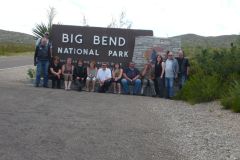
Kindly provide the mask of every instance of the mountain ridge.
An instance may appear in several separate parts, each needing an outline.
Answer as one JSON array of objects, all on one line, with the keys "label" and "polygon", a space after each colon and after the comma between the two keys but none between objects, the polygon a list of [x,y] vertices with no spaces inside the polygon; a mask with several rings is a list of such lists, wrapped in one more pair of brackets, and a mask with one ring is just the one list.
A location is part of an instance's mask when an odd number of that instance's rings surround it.
[{"label": "mountain ridge", "polygon": [[[174,38],[181,39],[182,47],[188,47],[192,48],[196,47],[200,47],[207,48],[205,47],[222,48],[230,48],[232,43],[236,42],[240,37],[239,35],[234,35],[236,34],[230,35],[210,36],[202,36],[195,34],[189,33],[191,34],[186,34],[170,37],[168,38]],[[8,31],[0,29],[0,43],[8,43],[33,44],[35,43],[35,39],[33,35],[28,34],[19,32],[12,31]]]}]

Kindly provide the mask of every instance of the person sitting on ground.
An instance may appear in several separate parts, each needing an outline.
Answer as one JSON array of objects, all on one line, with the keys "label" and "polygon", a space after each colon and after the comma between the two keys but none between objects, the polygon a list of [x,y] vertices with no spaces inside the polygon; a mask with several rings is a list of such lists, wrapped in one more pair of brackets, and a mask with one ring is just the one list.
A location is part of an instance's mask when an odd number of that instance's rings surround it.
[{"label": "person sitting on ground", "polygon": [[79,91],[82,91],[83,86],[85,85],[87,74],[87,70],[83,63],[84,62],[80,59],[78,59],[77,62],[77,64],[74,68],[74,75],[78,88]]},{"label": "person sitting on ground", "polygon": [[111,77],[112,79],[111,72],[111,71],[108,67],[107,69],[107,65],[106,63],[102,63],[102,67],[98,70],[97,74],[97,78],[99,81],[99,87],[98,92],[102,93],[106,93],[104,92],[108,91],[108,89],[111,83]]},{"label": "person sitting on ground", "polygon": [[48,73],[49,63],[51,58],[50,51],[50,47],[51,46],[47,45],[48,40],[46,38],[42,38],[41,40],[41,44],[36,47],[34,58],[34,65],[37,66],[36,69],[36,87],[39,87],[40,82],[41,78],[41,74],[43,73],[44,78],[43,87],[48,88]]},{"label": "person sitting on ground", "polygon": [[140,75],[139,69],[135,68],[135,64],[134,62],[130,62],[128,67],[124,69],[123,73],[123,77],[124,77],[121,81],[123,86],[124,92],[124,94],[130,94],[129,89],[129,84],[134,85],[133,94],[136,95],[140,93],[141,87],[141,80],[139,79]]},{"label": "person sitting on ground", "polygon": [[87,72],[86,87],[86,91],[90,91],[90,87],[89,89],[90,85],[89,87],[90,82],[92,82],[92,86],[91,89],[92,87],[91,91],[94,92],[95,88],[96,79],[97,73],[97,69],[95,61],[91,61],[89,67],[87,67]]},{"label": "person sitting on ground", "polygon": [[144,95],[144,90],[148,85],[148,83],[151,90],[151,96],[156,96],[156,94],[154,84],[154,73],[155,69],[154,68],[154,64],[153,64],[149,62],[147,64],[146,63],[142,72],[143,82],[142,81],[143,85],[142,83],[143,86],[142,87],[141,94]]},{"label": "person sitting on ground", "polygon": [[60,60],[58,56],[55,56],[53,59],[53,63],[51,63],[50,68],[50,73],[52,74],[51,79],[52,77],[52,88],[55,88],[56,81],[57,83],[57,88],[60,89],[61,87],[61,66],[59,62]]},{"label": "person sitting on ground", "polygon": [[115,63],[114,66],[113,70],[112,71],[112,78],[114,93],[117,93],[117,89],[118,87],[118,92],[120,95],[121,91],[121,80],[123,72],[123,69],[121,68],[119,63]]},{"label": "person sitting on ground", "polygon": [[72,58],[68,57],[66,61],[66,65],[65,63],[62,67],[62,73],[64,77],[65,90],[69,90],[71,89],[71,85],[73,78],[73,74],[74,66],[72,64]]}]

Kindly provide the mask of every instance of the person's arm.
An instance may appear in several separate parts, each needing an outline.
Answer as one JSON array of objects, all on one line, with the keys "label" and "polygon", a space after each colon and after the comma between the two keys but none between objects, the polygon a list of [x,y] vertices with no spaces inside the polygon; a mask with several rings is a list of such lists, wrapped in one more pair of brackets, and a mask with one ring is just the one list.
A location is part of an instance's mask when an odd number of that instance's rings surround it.
[{"label": "person's arm", "polygon": [[35,50],[34,59],[34,66],[36,66],[37,62],[37,56],[39,48],[38,45]]},{"label": "person's arm", "polygon": [[105,80],[106,81],[111,80],[112,76],[111,71],[109,68],[107,74],[108,72],[107,77]]},{"label": "person's arm", "polygon": [[161,64],[162,68],[161,77],[162,79],[165,71],[165,63],[163,61]]},{"label": "person's arm", "polygon": [[119,73],[118,79],[121,79],[123,74],[123,69],[120,69],[120,75]]},{"label": "person's arm", "polygon": [[64,76],[65,69],[65,65],[63,65],[62,68],[62,73]]},{"label": "person's arm", "polygon": [[140,76],[140,74],[138,70],[136,69],[135,68],[136,76],[131,80],[133,81],[139,78]]},{"label": "person's arm", "polygon": [[147,67],[146,63],[142,72],[142,76],[144,77],[146,73]]},{"label": "person's arm", "polygon": [[115,79],[114,68],[112,71],[112,78]]},{"label": "person's arm", "polygon": [[127,76],[126,71],[127,69],[125,69],[125,71],[123,72],[123,76],[126,80],[133,81]]}]

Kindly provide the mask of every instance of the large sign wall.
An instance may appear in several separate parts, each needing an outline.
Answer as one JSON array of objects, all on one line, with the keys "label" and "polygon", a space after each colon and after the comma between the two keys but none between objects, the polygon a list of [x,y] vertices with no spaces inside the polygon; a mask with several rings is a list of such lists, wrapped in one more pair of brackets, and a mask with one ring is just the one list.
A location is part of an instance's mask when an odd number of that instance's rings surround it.
[{"label": "large sign wall", "polygon": [[143,30],[121,29],[110,28],[88,27],[75,26],[61,25],[53,25],[52,30],[53,54],[59,56],[63,63],[67,57],[72,57],[75,63],[78,58],[84,59],[85,64],[94,59],[97,63],[105,62],[112,63],[126,63],[132,61],[133,53],[135,42],[135,38],[138,36],[153,36],[153,31],[149,30]]}]

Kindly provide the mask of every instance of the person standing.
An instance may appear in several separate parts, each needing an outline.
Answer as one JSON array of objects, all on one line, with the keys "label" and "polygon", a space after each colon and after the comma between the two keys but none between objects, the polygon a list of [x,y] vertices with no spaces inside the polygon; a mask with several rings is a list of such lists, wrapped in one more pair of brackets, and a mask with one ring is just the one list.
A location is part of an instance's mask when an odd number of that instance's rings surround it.
[{"label": "person standing", "polygon": [[50,46],[46,43],[49,41],[45,38],[42,38],[41,41],[40,45],[37,46],[35,50],[34,59],[34,65],[35,65],[37,69],[36,74],[36,87],[39,87],[41,76],[42,72],[43,74],[44,79],[43,82],[43,87],[48,88],[48,73],[49,63],[51,58],[50,51]]},{"label": "person standing", "polygon": [[50,68],[50,72],[52,75],[52,88],[55,88],[55,85],[57,81],[57,88],[60,89],[61,87],[61,66],[59,62],[60,60],[58,56],[55,56],[53,59],[53,63],[51,63]]},{"label": "person standing", "polygon": [[165,77],[164,71],[165,73],[165,64],[162,57],[160,56],[162,55],[158,55],[156,59],[155,68],[155,79],[157,84],[158,96],[162,98],[164,95],[164,90],[165,92],[164,85],[164,79],[165,81],[164,77],[165,79],[164,75]]},{"label": "person standing", "polygon": [[87,70],[83,63],[83,62],[80,58],[79,60],[78,58],[76,67],[74,67],[74,77],[76,81],[78,88],[79,91],[82,91],[83,86],[85,85],[87,74]]},{"label": "person standing", "polygon": [[171,99],[174,95],[174,79],[178,77],[178,73],[179,67],[177,60],[173,57],[173,53],[171,52],[170,51],[167,55],[168,57],[165,63],[165,85],[167,92],[166,98],[170,98]]},{"label": "person standing", "polygon": [[52,45],[49,39],[49,32],[45,32],[43,37],[42,38],[39,38],[37,39],[36,43],[36,47],[40,45],[41,41],[41,39],[44,38],[48,39],[47,40],[47,45],[49,45],[50,49],[50,57],[52,58],[53,57],[52,50]]},{"label": "person standing", "polygon": [[179,89],[181,89],[185,83],[189,74],[190,66],[188,59],[184,57],[184,53],[181,49],[178,53],[178,57],[177,59],[179,66],[178,78],[179,80]]},{"label": "person standing", "polygon": [[99,85],[98,92],[103,93],[105,93],[108,89],[111,83],[111,77],[112,79],[111,72],[111,71],[108,67],[107,69],[107,65],[106,63],[102,63],[102,67],[99,69],[98,70],[97,74],[97,78],[99,82]]},{"label": "person standing", "polygon": [[136,95],[140,93],[141,89],[141,80],[139,79],[140,75],[139,69],[135,68],[135,64],[134,62],[130,62],[128,67],[124,69],[123,76],[124,77],[121,81],[123,86],[124,92],[126,94],[130,94],[129,89],[129,85],[134,85],[133,94]]}]

